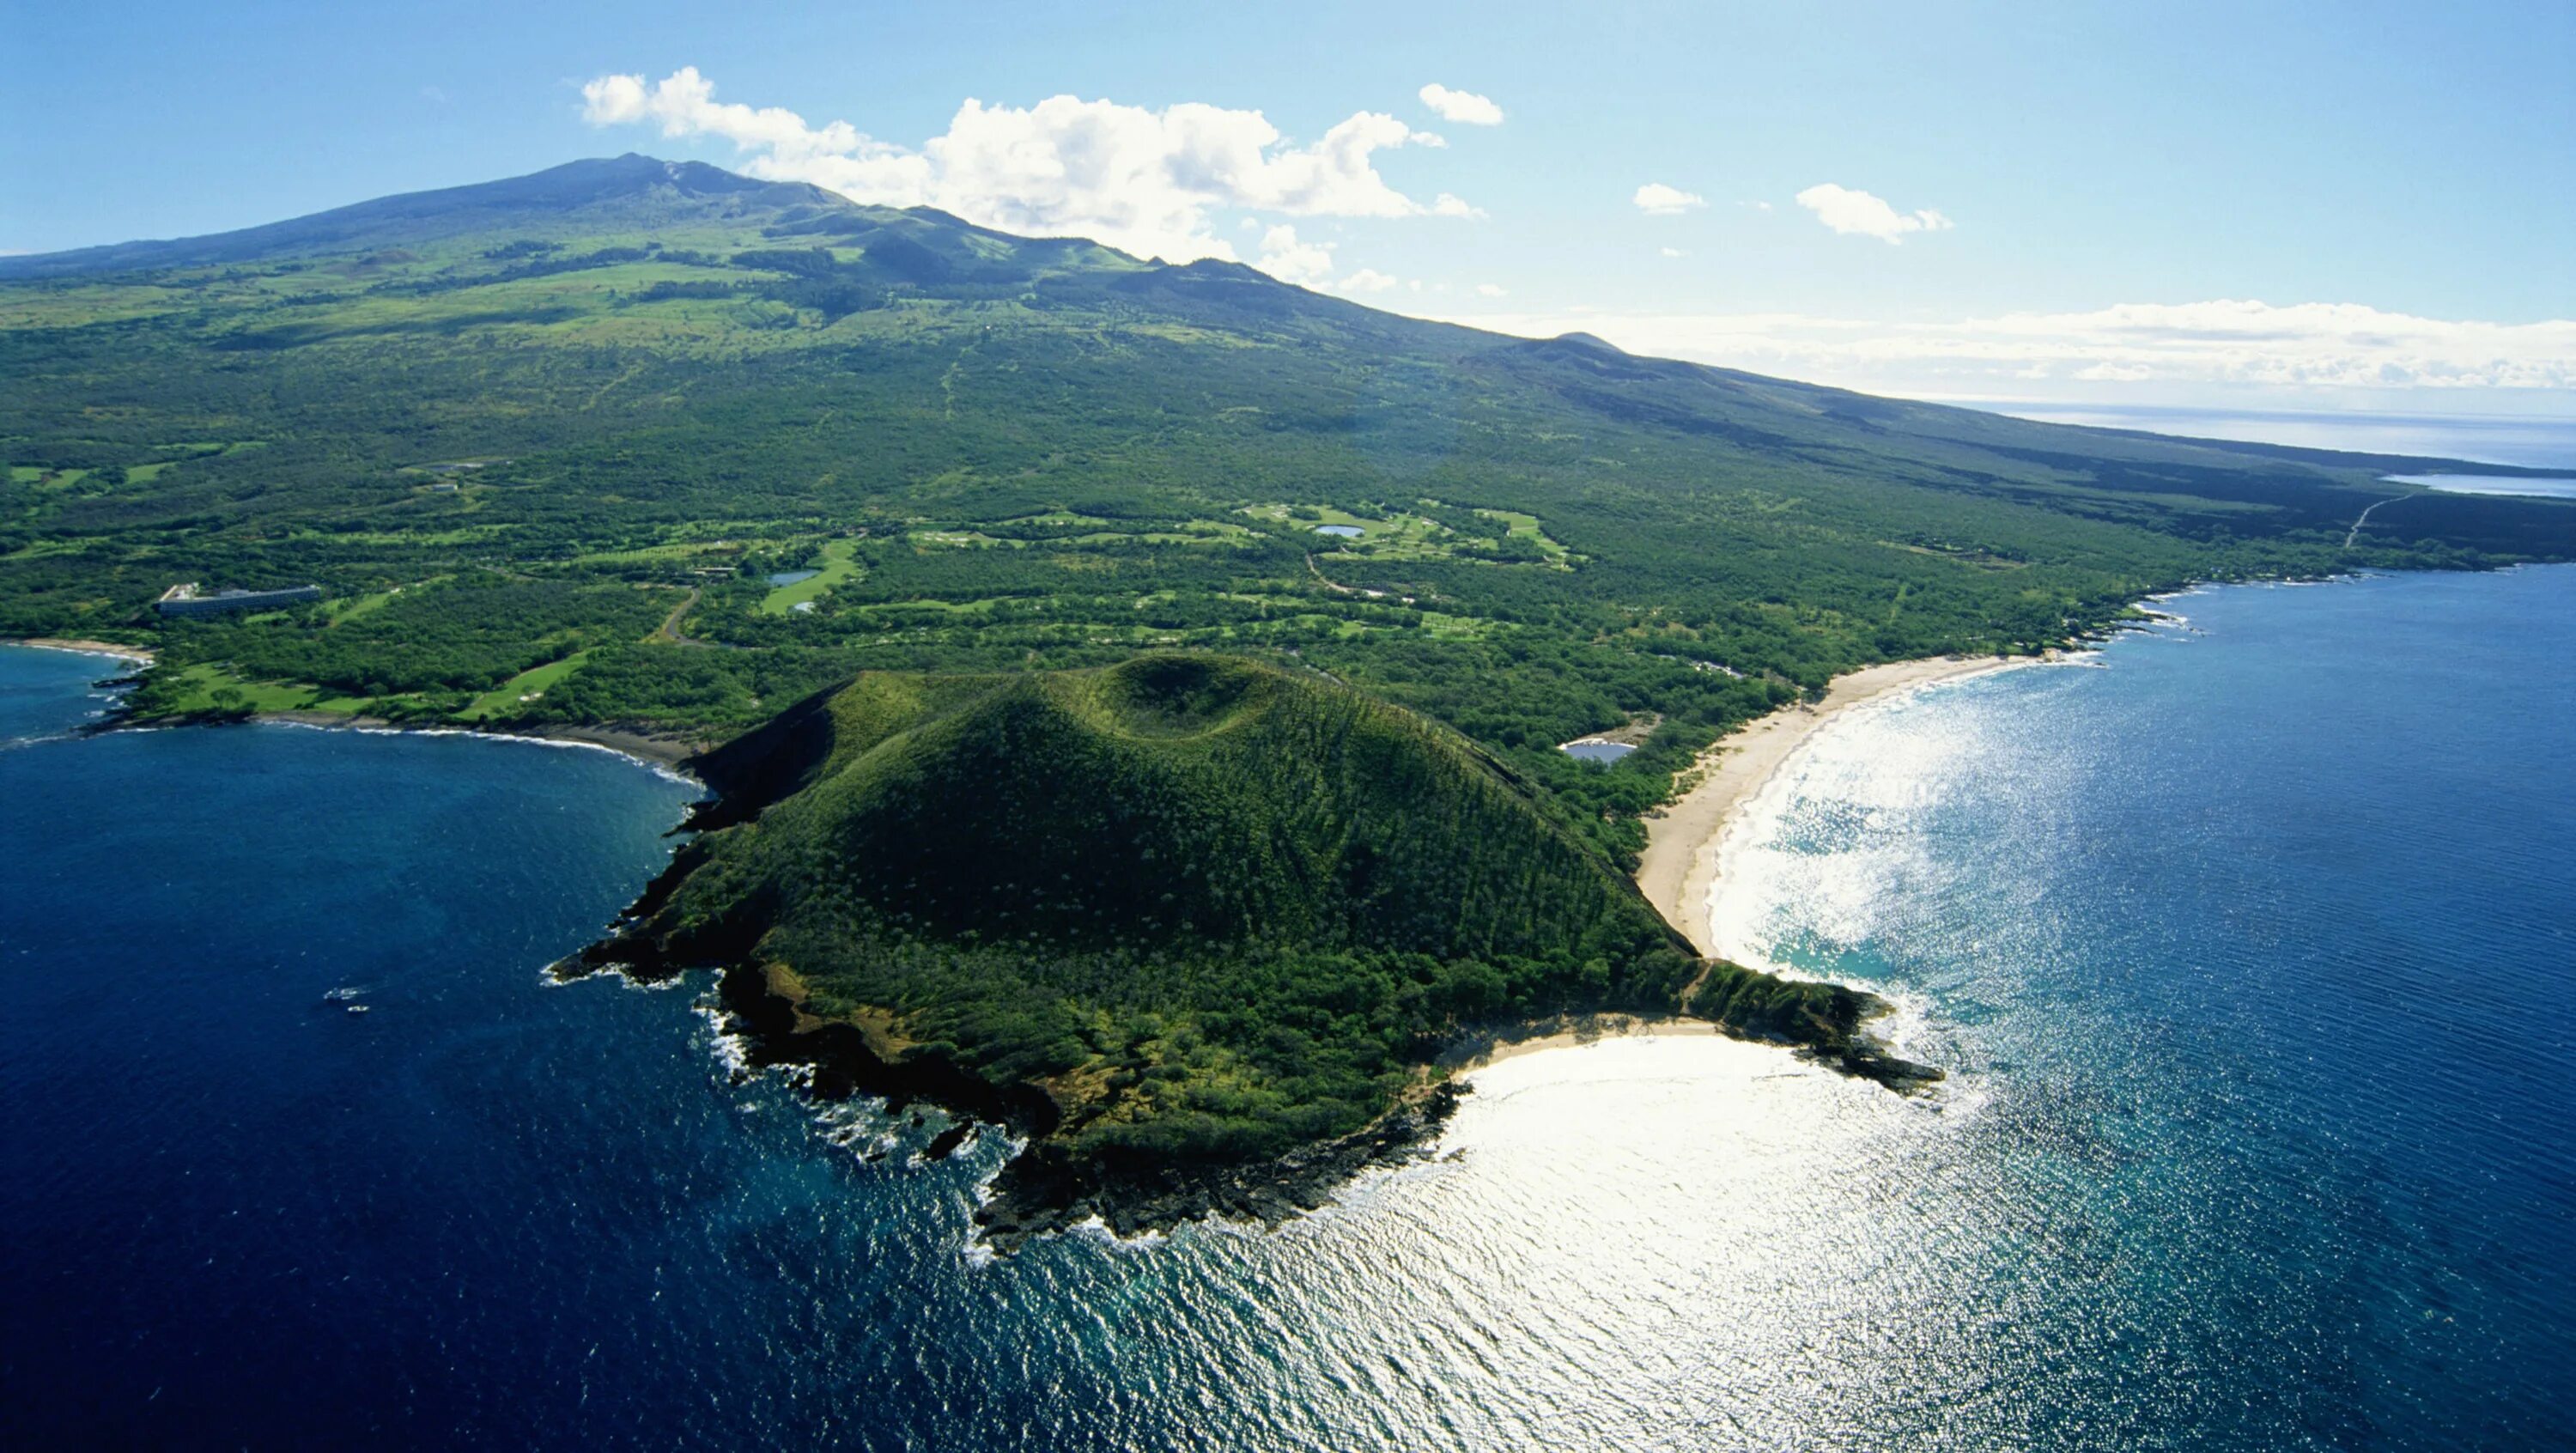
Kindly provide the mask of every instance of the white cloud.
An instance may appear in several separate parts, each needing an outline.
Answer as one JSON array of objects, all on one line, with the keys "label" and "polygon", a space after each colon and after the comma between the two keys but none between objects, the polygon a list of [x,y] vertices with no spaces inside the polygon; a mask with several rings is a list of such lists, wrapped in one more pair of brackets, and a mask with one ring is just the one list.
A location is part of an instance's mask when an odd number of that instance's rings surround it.
[{"label": "white cloud", "polygon": [[1332,271],[1334,243],[1301,242],[1293,226],[1280,224],[1268,229],[1261,242],[1260,254],[1255,266],[1279,280],[1303,286],[1317,286],[1328,282]]},{"label": "white cloud", "polygon": [[1507,295],[1507,289],[1499,285],[1491,283],[1479,283],[1475,289],[1476,293],[1481,296],[1493,298],[1499,298]]},{"label": "white cloud", "polygon": [[[2071,376],[2080,381],[2130,383],[2144,382],[2155,378],[2154,368],[2141,364],[2097,363],[2078,370]],[[2049,377],[2046,365],[2035,365],[2030,369],[2017,372],[2014,377],[2036,379]]]},{"label": "white cloud", "polygon": [[1636,353],[1683,358],[1880,392],[2029,398],[2034,380],[2091,384],[2096,397],[2225,393],[2353,397],[2364,391],[2576,390],[2576,318],[2516,324],[2427,318],[2351,304],[2272,305],[2248,299],[2180,304],[2126,304],[2085,312],[2007,314],[1942,322],[1888,322],[1794,314],[1630,314],[1491,315],[1460,320],[1534,337],[1577,329],[1594,332]]},{"label": "white cloud", "polygon": [[1928,209],[1899,214],[1891,205],[1871,193],[1824,182],[1800,192],[1794,198],[1836,233],[1872,236],[1896,245],[1908,233],[1949,230],[1954,224],[1940,212]]},{"label": "white cloud", "polygon": [[1384,113],[1355,112],[1306,146],[1290,145],[1262,113],[1187,102],[1158,110],[1058,95],[1024,108],[965,101],[944,133],[915,148],[878,140],[839,120],[816,128],[792,111],[716,102],[713,84],[691,66],[649,84],[639,75],[602,75],[583,86],[584,118],[596,126],[652,124],[668,137],[717,136],[751,156],[740,169],[758,178],[812,182],[867,204],[937,206],[981,225],[1037,235],[1082,235],[1143,255],[1179,261],[1235,255],[1212,231],[1211,210],[1241,208],[1304,216],[1386,217],[1483,215],[1453,195],[1421,203],[1390,186],[1374,167],[1375,152],[1439,141]]},{"label": "white cloud", "polygon": [[1706,205],[1704,197],[1661,183],[1649,183],[1640,186],[1632,196],[1634,204],[1649,215],[1677,215]]},{"label": "white cloud", "polygon": [[1349,292],[1381,292],[1397,286],[1400,279],[1367,267],[1362,269],[1342,279],[1337,286],[1341,290]]},{"label": "white cloud", "polygon": [[1506,117],[1502,108],[1485,96],[1457,90],[1434,83],[1423,86],[1418,93],[1420,100],[1445,120],[1460,124],[1491,126],[1501,124]]},{"label": "white cloud", "polygon": [[1687,256],[1686,250],[1669,246],[1659,248],[1660,255],[1667,258],[1681,258]]}]

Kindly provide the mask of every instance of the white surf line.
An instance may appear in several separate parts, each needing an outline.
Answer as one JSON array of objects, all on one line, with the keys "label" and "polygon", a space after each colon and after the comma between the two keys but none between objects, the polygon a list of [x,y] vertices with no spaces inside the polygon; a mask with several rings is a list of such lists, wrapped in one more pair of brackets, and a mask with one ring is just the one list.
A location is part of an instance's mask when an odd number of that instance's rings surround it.
[{"label": "white surf line", "polygon": [[2372,513],[2386,505],[2411,496],[2401,495],[2376,502],[2364,510],[2351,527],[2343,544],[2345,550],[2353,547],[2361,530]]}]

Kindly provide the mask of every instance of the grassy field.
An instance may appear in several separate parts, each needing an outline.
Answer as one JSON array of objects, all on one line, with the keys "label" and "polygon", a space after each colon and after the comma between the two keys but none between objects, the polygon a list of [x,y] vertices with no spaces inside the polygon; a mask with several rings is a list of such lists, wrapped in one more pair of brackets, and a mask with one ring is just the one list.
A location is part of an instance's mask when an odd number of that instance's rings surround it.
[{"label": "grassy field", "polygon": [[813,569],[816,573],[807,579],[771,589],[755,607],[760,614],[782,617],[794,612],[798,606],[819,600],[823,595],[844,582],[857,578],[861,572],[854,558],[857,542],[845,539],[825,542],[814,561],[797,569]]},{"label": "grassy field", "polygon": [[547,689],[572,675],[590,655],[589,651],[576,651],[559,660],[522,672],[476,698],[460,714],[464,719],[481,721],[500,716],[514,716],[522,712],[526,705],[541,698]]},{"label": "grassy field", "polygon": [[244,680],[215,665],[202,663],[180,668],[174,673],[175,689],[168,712],[174,715],[210,715],[243,710],[266,713],[287,712],[318,712],[352,716],[364,713],[374,703],[299,682]]}]

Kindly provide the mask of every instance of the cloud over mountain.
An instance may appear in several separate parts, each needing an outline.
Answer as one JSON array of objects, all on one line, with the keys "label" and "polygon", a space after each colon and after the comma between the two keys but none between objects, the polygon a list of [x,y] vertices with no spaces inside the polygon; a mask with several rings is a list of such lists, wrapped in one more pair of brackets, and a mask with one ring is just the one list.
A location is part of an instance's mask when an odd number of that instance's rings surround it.
[{"label": "cloud over mountain", "polygon": [[601,76],[583,86],[583,115],[593,126],[656,125],[667,138],[717,137],[747,156],[738,169],[762,179],[808,181],[871,205],[933,205],[982,225],[1034,235],[1084,235],[1138,254],[1178,261],[1235,255],[1212,230],[1211,212],[1230,207],[1311,217],[1479,216],[1477,210],[1447,193],[1422,202],[1392,187],[1374,167],[1375,153],[1440,140],[1382,112],[1355,112],[1307,145],[1292,145],[1260,112],[1186,102],[1158,110],[1060,94],[1024,108],[965,100],[944,133],[913,147],[874,138],[837,119],[816,127],[791,110],[716,101],[714,84],[691,66],[654,82],[627,73]]},{"label": "cloud over mountain", "polygon": [[2576,389],[2576,319],[2514,323],[2434,319],[2346,303],[2272,304],[2222,299],[2182,304],[2122,304],[2084,312],[2021,312],[1946,321],[1887,322],[1786,313],[1463,315],[1458,320],[1539,337],[1580,328],[1632,350],[1899,394],[2120,397],[2124,386],[2203,387],[2312,395],[2412,388],[2513,391]]},{"label": "cloud over mountain", "polygon": [[1264,235],[1255,266],[1279,280],[1303,286],[1322,286],[1332,275],[1334,243],[1301,241],[1292,225],[1283,223],[1270,227]]}]

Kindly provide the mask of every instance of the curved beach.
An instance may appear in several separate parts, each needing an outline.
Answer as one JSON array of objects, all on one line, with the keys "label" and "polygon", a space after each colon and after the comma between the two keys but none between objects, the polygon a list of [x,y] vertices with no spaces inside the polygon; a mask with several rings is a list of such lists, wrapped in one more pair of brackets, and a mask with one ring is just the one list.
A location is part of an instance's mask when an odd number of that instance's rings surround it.
[{"label": "curved beach", "polygon": [[82,638],[38,637],[4,641],[0,643],[40,649],[113,657],[149,666],[155,660],[154,653],[148,649],[116,643]]},{"label": "curved beach", "polygon": [[1636,875],[1637,884],[1657,910],[1703,954],[1716,953],[1707,906],[1717,876],[1720,844],[1731,819],[1808,737],[1842,711],[1924,686],[2036,662],[2042,657],[1949,657],[1887,663],[1836,676],[1821,703],[1787,706],[1714,743],[1693,766],[1685,792],[1647,820],[1648,839]]}]

